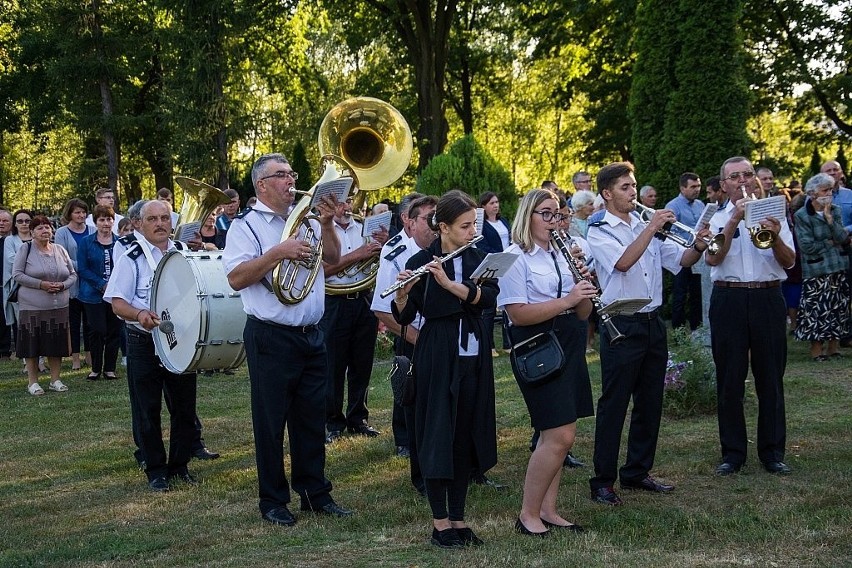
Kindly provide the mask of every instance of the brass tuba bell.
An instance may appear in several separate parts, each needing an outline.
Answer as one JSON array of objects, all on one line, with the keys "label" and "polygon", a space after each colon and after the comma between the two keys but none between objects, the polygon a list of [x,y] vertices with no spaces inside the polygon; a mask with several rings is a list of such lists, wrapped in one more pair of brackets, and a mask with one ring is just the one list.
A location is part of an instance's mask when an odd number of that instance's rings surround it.
[{"label": "brass tuba bell", "polygon": [[177,224],[174,228],[174,235],[176,240],[185,241],[191,239],[200,228],[208,216],[215,211],[218,206],[230,203],[231,199],[222,191],[217,188],[197,180],[183,176],[176,176],[175,181],[184,191],[184,198]]}]

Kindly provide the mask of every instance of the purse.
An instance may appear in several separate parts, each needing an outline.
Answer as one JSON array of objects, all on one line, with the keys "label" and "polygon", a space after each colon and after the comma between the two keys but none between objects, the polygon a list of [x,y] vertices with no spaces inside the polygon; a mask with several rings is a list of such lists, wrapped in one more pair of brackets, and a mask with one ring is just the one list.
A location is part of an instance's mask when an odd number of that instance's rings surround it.
[{"label": "purse", "polygon": [[554,378],[560,374],[565,364],[565,356],[557,337],[552,329],[550,331],[539,333],[514,345],[511,352],[510,357],[513,369],[518,380],[530,385],[542,384]]},{"label": "purse", "polygon": [[404,344],[405,327],[403,327],[397,354],[394,356],[390,372],[388,377],[390,381],[395,403],[400,406],[410,406],[414,404],[415,394],[415,380],[413,372],[413,365],[408,357],[402,354],[402,347]]},{"label": "purse", "polygon": [[[13,281],[10,287],[10,291],[7,302],[10,303],[14,303],[18,301],[18,294],[20,286],[19,282]],[[32,246],[31,242],[26,243],[28,247],[26,255],[25,264],[26,266],[26,261],[28,258]]]}]

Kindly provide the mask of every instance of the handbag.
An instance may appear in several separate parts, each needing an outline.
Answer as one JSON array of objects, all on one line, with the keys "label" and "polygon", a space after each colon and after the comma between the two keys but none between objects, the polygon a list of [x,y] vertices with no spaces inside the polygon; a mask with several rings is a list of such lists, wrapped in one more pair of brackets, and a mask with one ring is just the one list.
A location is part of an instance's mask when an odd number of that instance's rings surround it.
[{"label": "handbag", "polygon": [[[18,294],[20,286],[19,282],[13,280],[10,286],[10,290],[7,302],[10,303],[14,303],[18,301]],[[32,246],[31,242],[26,243],[28,247],[25,262],[25,267]]]},{"label": "handbag", "polygon": [[518,380],[530,385],[541,384],[559,375],[565,364],[565,356],[560,344],[552,328],[550,331],[539,333],[514,345],[511,352],[510,357],[514,371]]},{"label": "handbag", "polygon": [[413,365],[408,357],[402,354],[402,347],[404,344],[405,327],[403,327],[401,333],[400,342],[397,349],[398,353],[394,356],[390,372],[388,377],[390,381],[395,403],[400,406],[410,406],[414,404],[415,394],[415,380],[413,372]]}]

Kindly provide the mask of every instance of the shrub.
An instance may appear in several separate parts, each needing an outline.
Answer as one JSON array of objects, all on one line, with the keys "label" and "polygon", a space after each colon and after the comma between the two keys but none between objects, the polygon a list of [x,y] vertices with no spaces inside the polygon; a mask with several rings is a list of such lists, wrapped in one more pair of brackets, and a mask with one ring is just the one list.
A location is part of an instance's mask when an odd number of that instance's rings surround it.
[{"label": "shrub", "polygon": [[684,327],[670,332],[669,338],[670,348],[670,358],[666,376],[663,408],[666,415],[678,418],[714,413],[717,405],[715,368],[710,351],[699,342],[694,340]]}]

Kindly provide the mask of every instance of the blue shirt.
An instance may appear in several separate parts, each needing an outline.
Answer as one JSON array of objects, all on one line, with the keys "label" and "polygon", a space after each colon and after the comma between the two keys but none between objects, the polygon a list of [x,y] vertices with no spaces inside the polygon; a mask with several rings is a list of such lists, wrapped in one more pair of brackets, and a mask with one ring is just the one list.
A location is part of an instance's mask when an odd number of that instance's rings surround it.
[{"label": "blue shirt", "polygon": [[844,228],[848,231],[852,232],[852,189],[845,188],[841,187],[833,192],[833,204],[839,206],[841,210],[841,217]]},{"label": "blue shirt", "polygon": [[[677,221],[692,228],[696,225],[704,209],[704,205],[702,201],[698,199],[693,200],[691,203],[681,194],[666,204],[666,209],[671,210],[675,214]],[[671,230],[684,237],[689,237],[684,232],[676,228]]]}]

